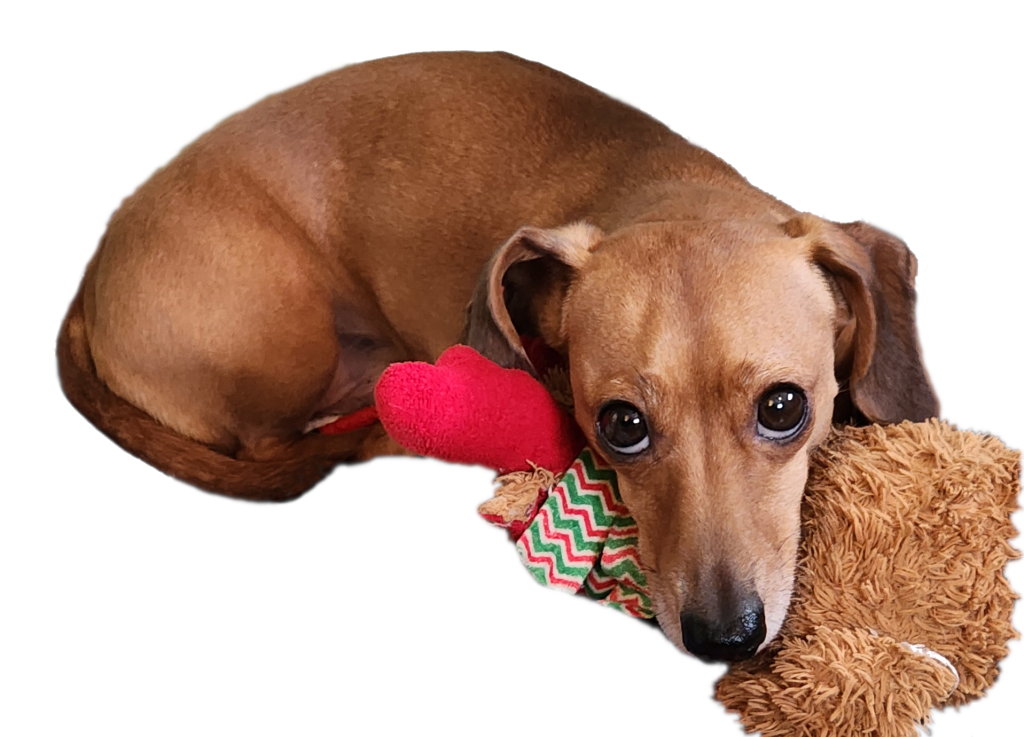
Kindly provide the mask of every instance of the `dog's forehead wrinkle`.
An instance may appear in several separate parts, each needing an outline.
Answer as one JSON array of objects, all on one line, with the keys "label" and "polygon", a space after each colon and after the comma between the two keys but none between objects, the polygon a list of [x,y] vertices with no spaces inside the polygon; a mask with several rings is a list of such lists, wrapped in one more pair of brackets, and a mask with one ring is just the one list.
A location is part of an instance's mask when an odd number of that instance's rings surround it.
[{"label": "dog's forehead wrinkle", "polygon": [[[765,330],[776,330],[808,319],[807,312],[830,313],[832,298],[827,285],[802,254],[782,239],[736,245],[734,235],[722,224],[706,233],[707,223],[700,228],[659,227],[616,237],[595,251],[573,291],[573,301],[584,313],[620,333],[635,341],[652,332],[684,338],[686,325],[707,331],[730,315],[743,316],[750,322],[756,321]],[[821,322],[831,324],[831,314],[823,314]],[[653,323],[660,316],[660,325]]]}]

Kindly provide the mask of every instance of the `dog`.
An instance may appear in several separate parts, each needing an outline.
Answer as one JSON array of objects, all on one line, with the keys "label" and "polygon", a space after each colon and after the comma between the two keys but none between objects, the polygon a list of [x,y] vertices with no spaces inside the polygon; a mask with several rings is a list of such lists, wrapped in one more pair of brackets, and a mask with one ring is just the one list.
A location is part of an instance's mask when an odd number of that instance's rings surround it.
[{"label": "dog", "polygon": [[345,68],[265,99],[201,136],[123,202],[110,221],[59,332],[58,363],[63,390],[75,408],[123,448],[179,479],[213,492],[250,500],[282,501],[298,497],[338,464],[403,452],[377,424],[338,436],[312,432],[317,426],[373,404],[373,386],[384,368],[397,361],[433,361],[452,344],[465,343],[503,366],[532,371],[519,335],[537,335],[568,360],[576,418],[590,445],[616,468],[624,501],[635,518],[659,624],[674,645],[707,661],[737,661],[752,656],[778,633],[791,597],[799,537],[800,506],[810,455],[835,422],[915,422],[938,414],[938,403],[921,358],[914,316],[916,259],[901,240],[864,222],[838,224],[798,211],[749,184],[733,168],[648,116],[558,72],[508,54],[438,53],[393,57]]}]

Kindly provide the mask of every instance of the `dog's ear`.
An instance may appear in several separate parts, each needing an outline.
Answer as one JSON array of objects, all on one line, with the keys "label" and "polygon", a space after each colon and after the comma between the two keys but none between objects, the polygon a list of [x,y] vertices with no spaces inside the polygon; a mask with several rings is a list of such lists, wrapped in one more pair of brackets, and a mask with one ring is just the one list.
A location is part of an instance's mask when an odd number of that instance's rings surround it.
[{"label": "dog's ear", "polygon": [[503,366],[534,372],[520,341],[520,334],[534,334],[556,349],[564,349],[565,341],[562,317],[563,304],[569,285],[602,235],[598,228],[585,223],[576,223],[551,230],[524,226],[495,252],[482,272],[467,311],[466,325],[460,341],[472,347],[488,358]]},{"label": "dog's ear", "polygon": [[839,318],[836,334],[836,357],[837,379],[848,382],[853,405],[868,421],[890,423],[904,420],[921,421],[938,415],[939,405],[922,360],[915,319],[916,294],[914,285],[917,269],[917,260],[902,240],[863,222],[832,224],[811,216],[799,215],[784,226],[790,235],[811,237],[811,257],[831,278],[839,293],[837,303]]}]

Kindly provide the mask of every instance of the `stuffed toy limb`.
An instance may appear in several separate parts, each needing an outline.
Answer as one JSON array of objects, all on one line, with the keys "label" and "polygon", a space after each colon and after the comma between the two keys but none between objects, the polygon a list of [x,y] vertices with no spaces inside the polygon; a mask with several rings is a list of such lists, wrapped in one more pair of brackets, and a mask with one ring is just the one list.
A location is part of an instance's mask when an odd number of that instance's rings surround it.
[{"label": "stuffed toy limb", "polygon": [[[753,659],[734,664],[717,685],[716,696],[749,729],[767,737],[841,735],[910,736],[927,723],[931,709],[963,704],[982,695],[995,678],[1008,640],[1017,636],[1010,623],[1015,595],[1002,571],[1008,561],[1020,556],[1008,542],[1016,533],[1010,520],[1020,488],[1020,453],[1006,449],[995,437],[970,433],[933,420],[899,425],[838,428],[813,456],[802,513],[802,539],[793,599],[782,632]],[[395,440],[412,451],[462,463],[482,463],[503,472],[498,496],[480,508],[486,518],[508,528],[531,575],[546,585],[588,595],[638,617],[652,617],[632,519],[618,495],[614,471],[583,444],[582,435],[548,390],[525,372],[500,368],[460,345],[443,354],[436,366],[414,363],[393,365],[382,376],[375,395],[382,423]]]},{"label": "stuffed toy limb", "polygon": [[480,464],[504,473],[529,469],[531,464],[561,473],[572,463],[584,444],[582,433],[572,419],[555,401],[543,385],[524,371],[499,367],[469,347],[459,345],[446,350],[434,365],[416,362],[392,364],[381,376],[375,389],[377,412],[388,434],[402,446],[419,454],[457,463]]}]

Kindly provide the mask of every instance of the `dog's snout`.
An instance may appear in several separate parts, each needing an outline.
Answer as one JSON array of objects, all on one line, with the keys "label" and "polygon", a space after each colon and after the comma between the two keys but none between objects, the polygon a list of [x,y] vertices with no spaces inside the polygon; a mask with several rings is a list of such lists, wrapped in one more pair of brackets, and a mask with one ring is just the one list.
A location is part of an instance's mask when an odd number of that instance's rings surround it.
[{"label": "dog's snout", "polygon": [[690,653],[706,661],[719,662],[735,662],[747,659],[753,655],[766,636],[766,626],[764,608],[761,599],[756,594],[741,601],[739,607],[730,612],[723,612],[723,616],[713,621],[699,614],[685,612],[680,615],[683,644]]}]

